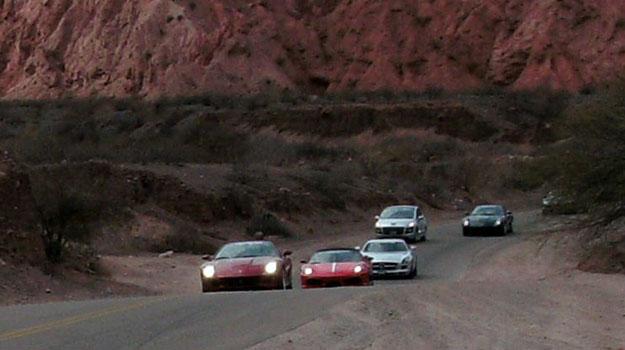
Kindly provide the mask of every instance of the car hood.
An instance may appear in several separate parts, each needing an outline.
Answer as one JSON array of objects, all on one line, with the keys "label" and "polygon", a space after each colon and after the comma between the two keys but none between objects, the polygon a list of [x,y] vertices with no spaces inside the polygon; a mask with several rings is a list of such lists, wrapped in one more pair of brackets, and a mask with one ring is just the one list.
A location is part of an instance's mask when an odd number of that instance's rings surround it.
[{"label": "car hood", "polygon": [[244,258],[224,259],[216,260],[203,264],[202,267],[209,265],[215,265],[215,277],[235,277],[256,276],[264,274],[264,269],[267,263],[273,261],[277,261],[280,265],[281,259],[277,257],[255,257],[251,258]]},{"label": "car hood", "polygon": [[359,265],[365,268],[366,263],[360,262],[346,262],[342,263],[330,263],[308,264],[304,266],[312,268],[313,272],[311,276],[320,277],[327,277],[341,275],[350,275],[354,274],[354,268]]},{"label": "car hood", "polygon": [[378,226],[385,227],[405,227],[409,225],[410,223],[415,221],[415,219],[379,219],[377,223]]},{"label": "car hood", "polygon": [[403,259],[411,255],[409,252],[393,252],[375,253],[365,252],[362,254],[373,259],[372,261],[373,263],[378,262],[387,262],[402,263]]},{"label": "car hood", "polygon": [[497,215],[493,216],[473,215],[467,217],[471,223],[477,223],[487,225],[494,225],[497,220],[499,219],[503,219],[505,217]]}]

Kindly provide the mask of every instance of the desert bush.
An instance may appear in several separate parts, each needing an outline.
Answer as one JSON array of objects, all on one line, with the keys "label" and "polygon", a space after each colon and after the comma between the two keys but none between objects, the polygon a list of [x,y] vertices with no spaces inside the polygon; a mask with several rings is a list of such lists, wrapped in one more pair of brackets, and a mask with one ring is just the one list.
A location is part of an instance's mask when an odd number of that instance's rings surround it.
[{"label": "desert bush", "polygon": [[180,252],[194,254],[205,254],[214,253],[217,249],[217,248],[206,235],[195,227],[187,223],[180,221],[175,221],[172,225],[170,230],[161,242],[154,242],[150,248],[151,251],[158,253],[170,250],[177,252]]},{"label": "desert bush", "polygon": [[547,157],[547,162],[552,167],[548,169],[553,176],[555,184],[564,195],[571,198],[584,209],[593,209],[600,212],[607,208],[625,208],[625,202],[625,143],[625,84],[617,84],[611,88],[601,93],[598,99],[577,106],[566,111],[566,118],[561,129],[561,137],[567,140],[557,144]]},{"label": "desert bush", "polygon": [[31,181],[32,188],[40,225],[41,235],[46,256],[50,262],[57,263],[62,262],[65,249],[70,242],[84,242],[90,239],[90,224],[99,214],[99,205],[82,198],[75,194],[68,193],[59,183],[52,181]]},{"label": "desert bush", "polygon": [[262,214],[254,216],[251,220],[246,230],[248,235],[253,236],[257,232],[262,232],[266,236],[272,235],[277,236],[288,237],[292,235],[292,233],[290,229],[280,221],[280,219],[273,214],[267,212]]},{"label": "desert bush", "polygon": [[320,197],[325,205],[331,208],[342,210],[346,208],[346,204],[349,199],[349,184],[357,174],[350,174],[345,172],[345,168],[335,168],[331,166],[327,169],[311,169],[296,175],[296,179],[300,181],[305,188],[316,196]]},{"label": "desert bush", "polygon": [[314,159],[333,159],[337,158],[342,155],[342,151],[338,149],[333,147],[329,147],[325,145],[321,142],[315,142],[310,141],[297,144],[293,146],[295,150],[295,155],[297,158]]}]

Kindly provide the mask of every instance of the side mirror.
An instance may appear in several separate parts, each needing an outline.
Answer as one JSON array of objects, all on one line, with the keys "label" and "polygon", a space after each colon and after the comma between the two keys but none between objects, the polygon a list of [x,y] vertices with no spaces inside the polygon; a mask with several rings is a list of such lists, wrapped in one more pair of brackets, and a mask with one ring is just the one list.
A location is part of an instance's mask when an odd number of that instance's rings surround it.
[{"label": "side mirror", "polygon": [[303,264],[307,264],[307,261],[305,260],[301,260],[300,263]]},{"label": "side mirror", "polygon": [[470,212],[465,212],[464,216],[465,215],[466,216],[470,216]]},{"label": "side mirror", "polygon": [[202,260],[210,261],[213,260],[213,256],[211,255],[203,255],[202,258]]},{"label": "side mirror", "polygon": [[373,218],[377,221],[381,218],[379,217],[381,216],[377,215]]},{"label": "side mirror", "polygon": [[360,251],[361,249],[361,247],[359,246],[355,246],[354,249]]},{"label": "side mirror", "polygon": [[511,211],[507,211],[507,215],[510,216],[514,215],[513,214]]},{"label": "side mirror", "polygon": [[284,257],[292,255],[292,251],[288,250],[287,250],[283,252],[283,256],[286,256]]}]

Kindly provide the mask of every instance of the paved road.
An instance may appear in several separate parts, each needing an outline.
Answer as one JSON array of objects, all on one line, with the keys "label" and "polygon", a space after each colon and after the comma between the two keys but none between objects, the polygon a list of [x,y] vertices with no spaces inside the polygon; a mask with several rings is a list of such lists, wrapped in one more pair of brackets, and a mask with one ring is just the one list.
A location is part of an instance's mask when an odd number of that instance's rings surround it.
[{"label": "paved road", "polygon": [[523,213],[517,217],[516,234],[505,237],[487,237],[467,238],[460,236],[458,222],[443,224],[430,228],[429,241],[418,245],[420,278],[404,282],[400,280],[379,281],[372,288],[342,288],[305,291],[297,289],[290,291],[201,294],[180,296],[117,299],[8,307],[0,308],[0,349],[56,349],[60,350],[83,349],[241,349],[295,328],[323,315],[334,305],[379,288],[400,288],[406,284],[423,283],[434,280],[458,280],[471,264],[493,251],[518,240],[520,235],[534,226],[539,217],[536,213]]}]

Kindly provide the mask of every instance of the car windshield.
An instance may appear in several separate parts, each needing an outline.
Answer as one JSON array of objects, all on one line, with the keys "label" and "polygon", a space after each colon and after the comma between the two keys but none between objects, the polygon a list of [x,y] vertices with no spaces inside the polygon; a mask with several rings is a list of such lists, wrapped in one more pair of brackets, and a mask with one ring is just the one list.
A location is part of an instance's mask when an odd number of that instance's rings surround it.
[{"label": "car windshield", "polygon": [[503,211],[502,207],[498,206],[481,206],[483,207],[478,207],[474,209],[472,215],[487,216],[498,216],[503,215]]},{"label": "car windshield", "polygon": [[403,252],[409,250],[405,243],[401,242],[370,242],[364,247],[364,252],[376,253],[391,252]]},{"label": "car windshield", "polygon": [[249,243],[234,243],[225,245],[216,255],[216,259],[225,259],[249,257],[259,257],[264,256],[279,257],[279,252],[271,242],[251,242]]},{"label": "car windshield", "polygon": [[335,251],[323,251],[315,253],[311,258],[310,262],[311,264],[324,263],[332,263],[353,262],[357,262],[362,261],[362,257],[358,251],[352,250],[339,250]]},{"label": "car windshield", "polygon": [[386,209],[381,213],[380,218],[385,219],[410,219],[414,218],[415,213],[415,209],[411,207],[391,207]]}]

